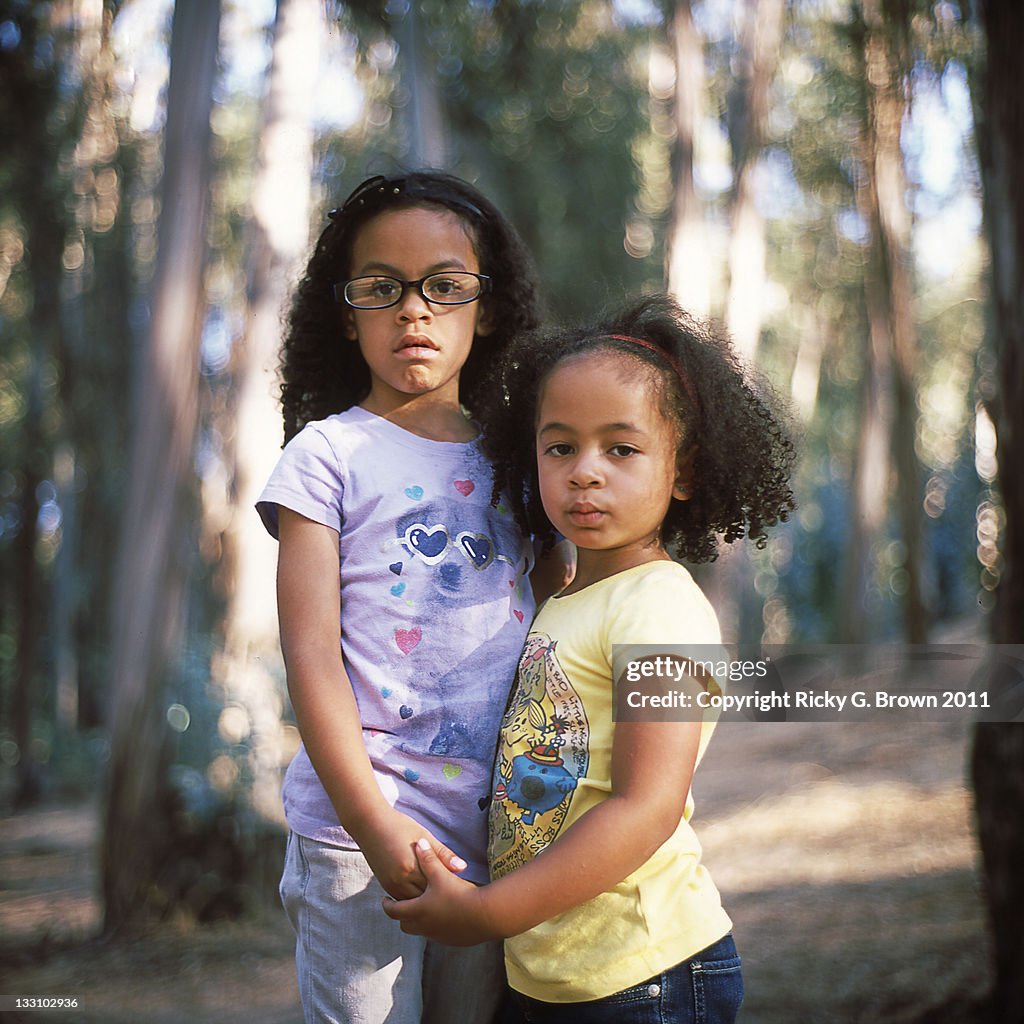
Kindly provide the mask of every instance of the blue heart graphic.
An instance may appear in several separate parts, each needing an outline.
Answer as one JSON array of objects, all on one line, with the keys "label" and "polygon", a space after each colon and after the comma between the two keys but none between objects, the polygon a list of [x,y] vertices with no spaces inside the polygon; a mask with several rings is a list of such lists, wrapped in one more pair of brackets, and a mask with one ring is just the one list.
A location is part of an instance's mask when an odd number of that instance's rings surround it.
[{"label": "blue heart graphic", "polygon": [[403,562],[397,562],[391,563],[388,567],[391,572],[396,575],[401,575],[403,567]]},{"label": "blue heart graphic", "polygon": [[407,719],[411,717],[414,713],[413,709],[407,705],[402,705],[399,712],[402,719]]},{"label": "blue heart graphic", "polygon": [[408,782],[415,783],[420,778],[419,772],[412,769],[404,769],[404,776]]},{"label": "blue heart graphic", "polygon": [[444,554],[448,545],[448,535],[446,530],[442,525],[430,530],[421,525],[411,527],[407,532],[406,540],[413,549],[427,559],[436,559]]},{"label": "blue heart graphic", "polygon": [[415,501],[419,501],[424,495],[424,490],[421,486],[415,485],[406,488],[404,492],[406,496]]},{"label": "blue heart graphic", "polygon": [[390,697],[393,691],[387,687],[382,687],[380,691],[382,696],[386,699]]},{"label": "blue heart graphic", "polygon": [[485,568],[493,559],[493,547],[490,540],[485,535],[464,533],[459,535],[458,540],[472,564],[478,569]]},{"label": "blue heart graphic", "polygon": [[402,595],[406,588],[406,583],[401,581],[390,587],[390,592],[393,596],[398,597]]}]

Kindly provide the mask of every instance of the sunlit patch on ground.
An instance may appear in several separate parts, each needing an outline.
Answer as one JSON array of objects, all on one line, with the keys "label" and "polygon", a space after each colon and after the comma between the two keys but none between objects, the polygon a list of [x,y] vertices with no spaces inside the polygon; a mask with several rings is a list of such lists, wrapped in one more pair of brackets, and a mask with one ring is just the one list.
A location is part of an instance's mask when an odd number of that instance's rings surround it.
[{"label": "sunlit patch on ground", "polygon": [[747,995],[741,1020],[746,1024],[945,1021],[962,1024],[975,1020],[975,999],[985,993],[990,980],[985,913],[980,887],[971,795],[965,775],[971,728],[965,723],[815,723],[742,724],[721,728],[697,777],[697,826],[707,862],[722,892],[744,960]]}]

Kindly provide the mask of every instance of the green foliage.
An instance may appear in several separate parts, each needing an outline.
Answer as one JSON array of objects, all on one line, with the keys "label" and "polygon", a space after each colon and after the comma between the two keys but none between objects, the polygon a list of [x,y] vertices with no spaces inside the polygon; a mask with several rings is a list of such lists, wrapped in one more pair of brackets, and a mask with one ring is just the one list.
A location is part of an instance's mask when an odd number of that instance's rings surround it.
[{"label": "green foliage", "polygon": [[[451,134],[452,170],[484,187],[516,225],[538,260],[552,313],[561,316],[585,315],[607,302],[661,282],[661,258],[654,244],[645,260],[632,259],[623,252],[625,226],[634,212],[638,172],[633,151],[649,130],[644,58],[647,33],[617,24],[612,5],[602,0],[562,0],[541,5],[505,2],[467,4],[456,12],[456,4],[419,4],[430,49],[434,56]],[[369,133],[363,123],[327,144],[324,165],[326,191],[337,200],[365,173],[405,166],[406,145],[396,113],[408,100],[385,61],[393,55],[380,28],[363,38],[360,78],[372,111],[387,106],[387,128]]]}]

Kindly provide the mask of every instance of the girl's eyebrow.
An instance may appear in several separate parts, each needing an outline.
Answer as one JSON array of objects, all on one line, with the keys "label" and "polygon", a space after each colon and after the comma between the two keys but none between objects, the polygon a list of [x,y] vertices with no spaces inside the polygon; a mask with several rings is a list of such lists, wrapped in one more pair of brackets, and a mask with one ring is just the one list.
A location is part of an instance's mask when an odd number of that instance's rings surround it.
[{"label": "girl's eyebrow", "polygon": [[[598,433],[619,432],[627,432],[642,435],[646,433],[642,428],[628,422],[615,422],[602,425],[598,428]],[[575,432],[576,428],[564,423],[554,421],[543,425],[538,430],[539,436],[549,431],[566,432]]]},{"label": "girl's eyebrow", "polygon": [[538,436],[548,432],[555,431],[560,433],[571,432],[572,428],[566,424],[558,422],[550,422],[538,428]]}]

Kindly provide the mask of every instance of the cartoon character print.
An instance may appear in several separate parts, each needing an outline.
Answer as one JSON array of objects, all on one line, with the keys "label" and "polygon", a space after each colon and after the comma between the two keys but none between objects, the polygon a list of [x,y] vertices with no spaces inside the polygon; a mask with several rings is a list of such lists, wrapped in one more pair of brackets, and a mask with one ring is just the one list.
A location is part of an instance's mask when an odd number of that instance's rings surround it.
[{"label": "cartoon character print", "polygon": [[583,704],[559,663],[556,651],[557,643],[542,633],[530,632],[521,658],[514,696],[504,716],[494,774],[493,799],[490,811],[490,860],[495,878],[527,862],[555,839],[563,824],[579,779],[585,776],[589,760],[589,728]]},{"label": "cartoon character print", "polygon": [[[471,605],[494,588],[493,572],[508,574],[521,564],[523,556],[523,541],[508,514],[496,514],[489,504],[471,503],[442,495],[430,496],[424,494],[422,488],[415,488],[419,498],[415,506],[397,520],[393,559],[387,565],[389,572],[400,579],[392,585],[392,596],[410,598],[403,577],[410,568],[427,566],[432,571],[426,576],[434,593],[442,597],[447,607]],[[453,488],[466,498],[476,489],[471,481],[455,480]],[[416,594],[420,600],[430,595]]]},{"label": "cartoon character print", "polygon": [[[491,761],[498,718],[508,693],[508,678],[497,676],[491,692],[476,692],[470,700],[458,682],[471,673],[475,679],[491,679],[493,650],[520,649],[530,597],[526,580],[530,552],[510,513],[490,506],[489,489],[481,491],[471,479],[455,479],[447,493],[431,493],[417,485],[404,489],[410,508],[395,520],[394,541],[383,550],[380,570],[392,612],[392,648],[388,655],[400,668],[394,675],[394,683],[380,690],[384,703],[401,721],[399,747],[410,753]],[[467,631],[467,618],[479,622],[480,611],[503,603],[508,607],[506,621],[495,620],[493,610],[486,611],[487,634],[459,659],[452,656],[449,639]],[[421,657],[432,668],[420,674],[415,667]]]}]

